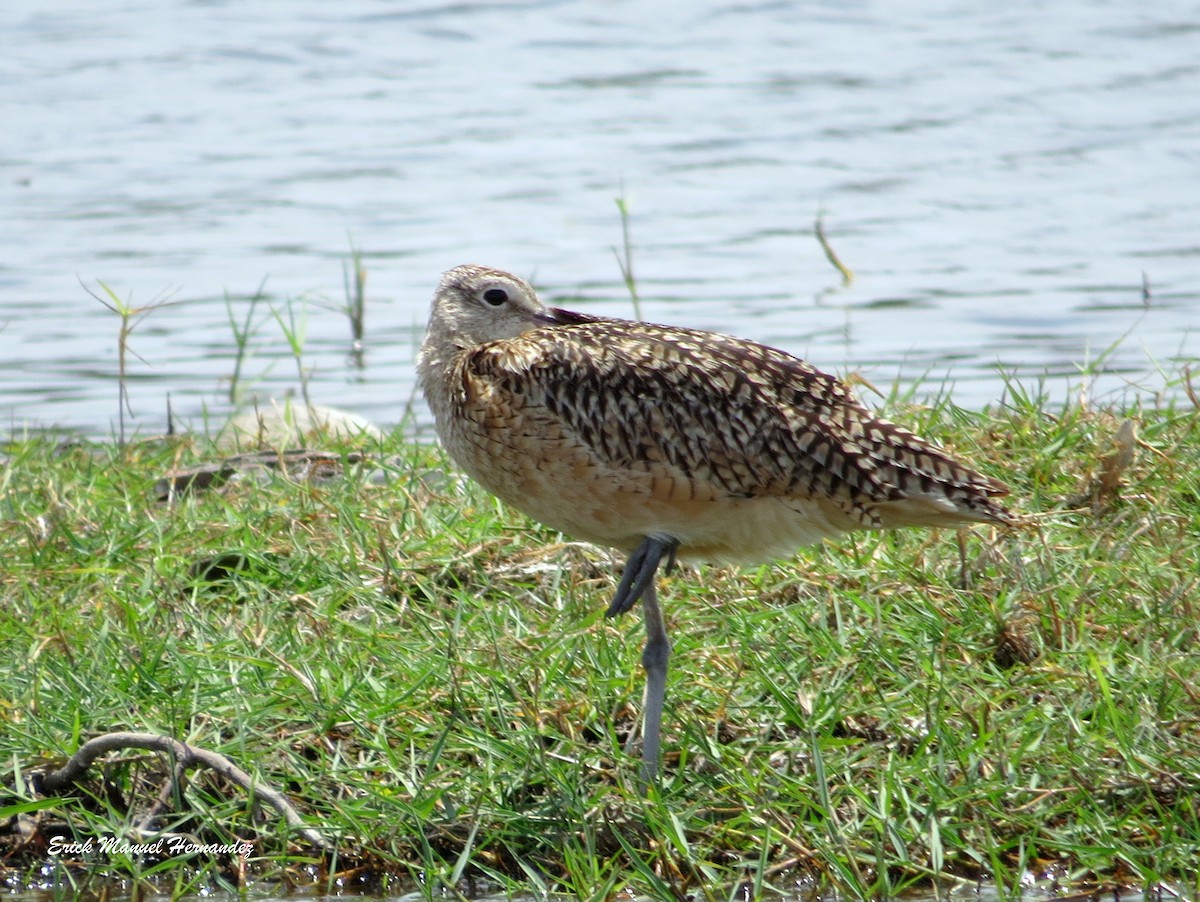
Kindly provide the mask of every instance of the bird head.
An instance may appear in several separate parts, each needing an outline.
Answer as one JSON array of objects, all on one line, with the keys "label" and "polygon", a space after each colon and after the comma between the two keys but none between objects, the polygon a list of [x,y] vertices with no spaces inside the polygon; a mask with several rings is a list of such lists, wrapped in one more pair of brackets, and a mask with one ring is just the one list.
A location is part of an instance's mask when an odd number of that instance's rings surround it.
[{"label": "bird head", "polygon": [[463,265],[447,271],[442,277],[434,297],[429,324],[429,338],[436,337],[453,344],[458,349],[470,348],[486,342],[512,338],[537,327],[554,324],[556,320],[551,311],[542,304],[531,285],[521,278],[499,270],[476,265]]}]

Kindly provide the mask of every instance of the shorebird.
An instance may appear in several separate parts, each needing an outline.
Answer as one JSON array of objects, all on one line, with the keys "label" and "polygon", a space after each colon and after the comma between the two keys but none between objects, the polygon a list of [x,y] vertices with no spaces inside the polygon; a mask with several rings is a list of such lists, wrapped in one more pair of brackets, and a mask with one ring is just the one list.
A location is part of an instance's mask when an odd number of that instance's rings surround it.
[{"label": "shorebird", "polygon": [[642,776],[648,782],[656,779],[670,644],[654,584],[658,567],[679,558],[736,563],[763,563],[851,530],[1017,522],[997,500],[1009,489],[903,428],[879,418],[858,402],[844,384],[792,355],[754,342],[711,332],[593,316],[545,306],[525,279],[488,267],[464,264],[442,275],[416,366],[442,444],[454,462],[491,493],[556,531],[629,554],[607,617],[614,617],[643,602],[646,633]]}]

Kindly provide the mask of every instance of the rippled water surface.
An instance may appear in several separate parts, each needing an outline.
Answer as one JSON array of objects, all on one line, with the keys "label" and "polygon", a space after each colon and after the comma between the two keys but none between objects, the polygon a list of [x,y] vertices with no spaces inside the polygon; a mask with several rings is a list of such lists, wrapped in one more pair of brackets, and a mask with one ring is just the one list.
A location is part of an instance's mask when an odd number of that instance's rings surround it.
[{"label": "rippled water surface", "polygon": [[[552,2],[109,2],[11,2],[1,9],[4,138],[0,144],[0,413],[8,427],[30,422],[108,434],[117,415],[117,320],[88,290],[140,305],[171,299],[136,326],[127,363],[137,429],[162,430],[168,392],[177,416],[194,427],[227,412],[234,345],[226,299],[239,319],[262,286],[243,387],[276,395],[298,384],[274,311],[305,325],[303,356],[313,400],[356,410],[387,426],[400,420],[413,393],[412,356],[440,272],[462,262],[489,263],[532,277],[553,303],[624,316],[632,311],[612,249],[623,240],[615,198],[626,198],[645,318],[738,333],[782,347],[841,374],[856,369],[881,388],[922,379],[930,391],[948,379],[955,402],[976,407],[1004,397],[1003,371],[1065,399],[1084,384],[1099,399],[1154,393],[1200,353],[1200,10],[1192,3],[874,3],[563,0]],[[366,366],[350,366],[342,271],[353,244],[368,268]],[[825,258],[811,228],[820,210],[831,245],[856,275],[848,288]],[[1100,361],[1107,374],[1093,383],[1077,374]]]}]

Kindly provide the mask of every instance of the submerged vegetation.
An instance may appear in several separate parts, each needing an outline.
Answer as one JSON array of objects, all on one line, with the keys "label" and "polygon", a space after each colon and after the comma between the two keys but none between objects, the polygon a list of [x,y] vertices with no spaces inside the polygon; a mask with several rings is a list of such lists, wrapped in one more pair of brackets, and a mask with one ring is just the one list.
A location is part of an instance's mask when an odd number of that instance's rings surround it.
[{"label": "submerged vegetation", "polygon": [[[638,791],[637,758],[622,751],[640,705],[640,619],[605,620],[617,563],[531,523],[456,476],[436,450],[392,438],[355,451],[330,441],[317,465],[269,455],[204,470],[221,456],[207,439],[187,436],[124,444],[59,444],[41,437],[9,442],[0,474],[0,871],[10,886],[53,885],[81,891],[118,881],[182,892],[254,883],[463,895],[495,888],[608,900],[627,890],[656,898],[740,898],[776,890],[798,896],[824,889],[875,897],[933,881],[989,882],[1010,895],[1038,880],[1049,886],[1157,887],[1186,896],[1200,891],[1200,482],[1200,411],[1188,403],[1154,409],[1052,408],[1013,385],[1004,405],[984,414],[890,398],[886,415],[940,440],[1010,486],[1029,527],[1010,531],[862,533],[759,570],[704,568],[668,576],[662,595],[675,644],[661,786],[646,799]],[[227,773],[144,746],[104,756],[52,793],[46,778],[92,737],[118,730],[159,735],[220,755],[290,801],[307,827],[298,827]]]}]

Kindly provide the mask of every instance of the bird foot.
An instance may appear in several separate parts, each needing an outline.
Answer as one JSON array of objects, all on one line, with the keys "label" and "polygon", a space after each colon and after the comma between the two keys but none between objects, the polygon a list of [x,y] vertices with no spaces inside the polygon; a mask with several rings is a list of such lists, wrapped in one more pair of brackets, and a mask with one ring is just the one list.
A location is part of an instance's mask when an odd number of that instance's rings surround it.
[{"label": "bird foot", "polygon": [[628,559],[618,586],[615,598],[606,612],[606,617],[613,617],[631,610],[643,596],[650,585],[663,558],[667,558],[666,572],[670,572],[675,562],[675,556],[680,544],[674,537],[660,534],[652,534],[646,536]]}]

